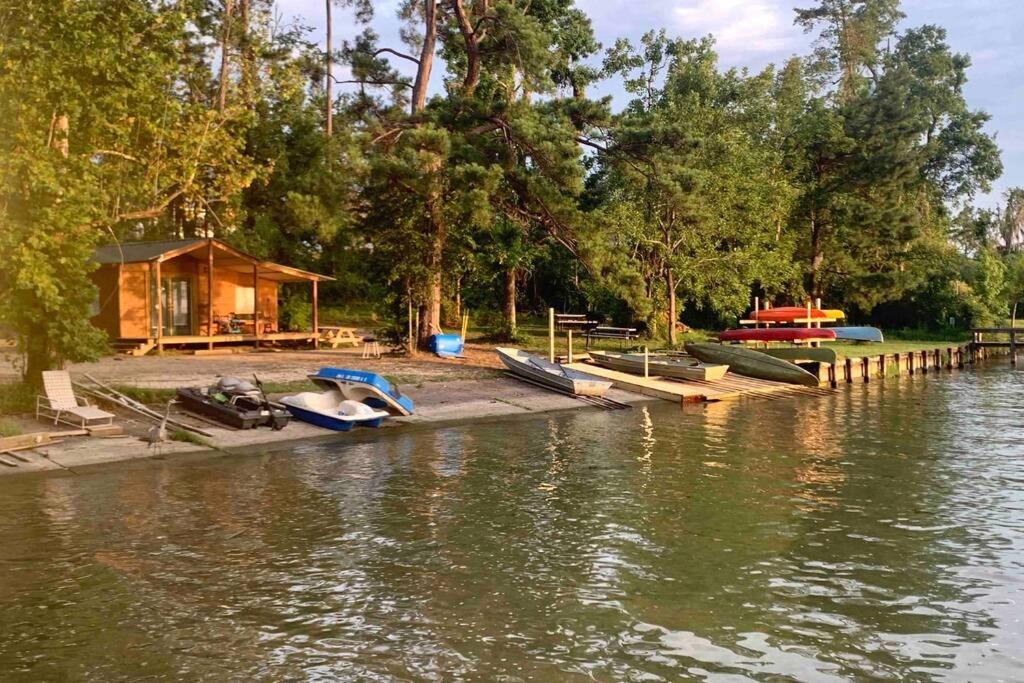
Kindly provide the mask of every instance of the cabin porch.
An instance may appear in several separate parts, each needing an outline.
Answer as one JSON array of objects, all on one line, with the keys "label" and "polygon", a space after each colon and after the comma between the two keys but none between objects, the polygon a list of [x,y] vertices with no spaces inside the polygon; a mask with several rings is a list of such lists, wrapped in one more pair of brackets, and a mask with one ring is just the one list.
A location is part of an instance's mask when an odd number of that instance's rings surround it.
[{"label": "cabin porch", "polygon": [[[109,247],[97,252],[96,259],[102,264],[94,278],[99,286],[101,305],[93,323],[107,330],[117,349],[132,355],[143,355],[155,349],[158,353],[169,347],[204,347],[208,350],[221,345],[256,345],[281,342],[318,344],[318,282],[330,278],[279,264],[260,260],[215,239],[194,239],[168,242],[126,244],[116,251]],[[283,330],[278,315],[278,301],[281,284],[309,283],[312,311],[309,329]]]}]

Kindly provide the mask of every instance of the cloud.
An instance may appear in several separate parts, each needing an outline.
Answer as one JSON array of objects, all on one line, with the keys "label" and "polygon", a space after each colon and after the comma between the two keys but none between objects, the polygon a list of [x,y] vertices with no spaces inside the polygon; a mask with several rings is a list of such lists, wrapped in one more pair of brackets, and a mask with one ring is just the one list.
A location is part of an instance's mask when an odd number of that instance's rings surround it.
[{"label": "cloud", "polygon": [[709,33],[714,35],[718,51],[727,58],[756,54],[775,55],[796,51],[803,47],[802,32],[793,25],[791,2],[776,0],[687,0],[674,7],[672,15],[678,31],[683,35],[704,35]]}]

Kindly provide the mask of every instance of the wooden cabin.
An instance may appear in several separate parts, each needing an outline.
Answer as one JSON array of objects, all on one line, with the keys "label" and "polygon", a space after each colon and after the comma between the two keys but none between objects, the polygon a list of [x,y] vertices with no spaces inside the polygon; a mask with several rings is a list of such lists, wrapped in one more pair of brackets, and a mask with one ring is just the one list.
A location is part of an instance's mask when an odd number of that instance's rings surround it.
[{"label": "wooden cabin", "polygon": [[[262,260],[240,251],[217,239],[196,238],[179,240],[138,242],[106,246],[97,249],[92,258],[99,266],[91,277],[100,290],[92,323],[106,332],[119,348],[140,356],[154,348],[161,352],[167,346],[212,348],[216,345],[245,343],[259,346],[261,342],[307,342],[316,347],[318,340],[318,283],[333,278]],[[310,331],[281,331],[278,319],[278,296],[281,283],[309,282],[312,295],[312,322]]]}]

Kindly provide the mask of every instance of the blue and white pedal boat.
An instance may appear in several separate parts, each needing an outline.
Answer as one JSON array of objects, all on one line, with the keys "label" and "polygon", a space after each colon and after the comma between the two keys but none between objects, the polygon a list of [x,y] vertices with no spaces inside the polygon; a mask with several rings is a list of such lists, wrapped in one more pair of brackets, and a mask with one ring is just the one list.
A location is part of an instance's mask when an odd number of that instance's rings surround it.
[{"label": "blue and white pedal boat", "polygon": [[322,392],[305,392],[280,399],[295,418],[318,426],[337,431],[348,431],[354,426],[379,427],[383,419],[391,415],[411,415],[413,411],[413,402],[388,381],[375,373],[339,368],[321,368],[317,373],[309,375],[309,379],[321,388]]}]

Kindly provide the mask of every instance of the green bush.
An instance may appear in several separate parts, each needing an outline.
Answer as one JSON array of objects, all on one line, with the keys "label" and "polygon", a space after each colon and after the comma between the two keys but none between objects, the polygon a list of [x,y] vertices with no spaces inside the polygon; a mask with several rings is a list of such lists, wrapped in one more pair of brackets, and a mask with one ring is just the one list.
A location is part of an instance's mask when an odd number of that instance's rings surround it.
[{"label": "green bush", "polygon": [[281,327],[285,331],[305,331],[311,329],[311,304],[299,296],[295,295],[286,298],[281,302],[278,314]]},{"label": "green bush", "polygon": [[8,384],[0,384],[0,415],[10,415],[33,412],[35,408],[35,399],[37,392],[32,386],[24,383],[12,383]]}]

